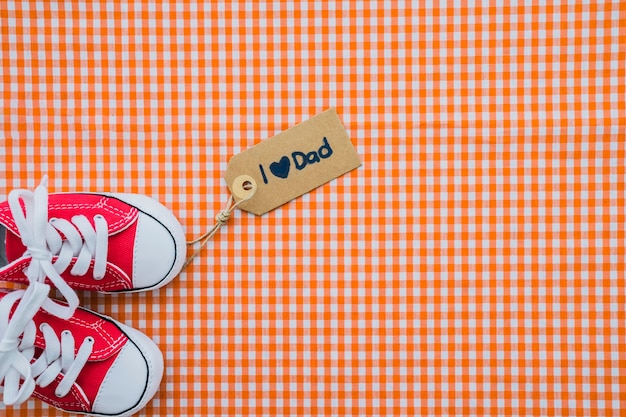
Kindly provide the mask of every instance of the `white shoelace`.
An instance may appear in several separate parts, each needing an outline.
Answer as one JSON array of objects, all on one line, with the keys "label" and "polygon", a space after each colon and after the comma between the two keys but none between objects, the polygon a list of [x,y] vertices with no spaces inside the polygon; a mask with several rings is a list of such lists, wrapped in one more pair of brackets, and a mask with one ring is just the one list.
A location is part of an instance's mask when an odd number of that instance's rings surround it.
[{"label": "white shoelace", "polygon": [[[95,341],[90,337],[84,338],[75,356],[75,339],[70,331],[63,331],[60,339],[48,324],[44,323],[39,327],[44,339],[45,347],[37,359],[33,361],[36,352],[35,343],[37,329],[32,318],[37,312],[44,301],[48,299],[49,285],[36,282],[30,285],[27,290],[20,290],[9,293],[0,300],[0,334],[4,335],[0,343],[0,379],[4,385],[3,402],[8,405],[20,404],[30,397],[36,385],[46,387],[62,374],[62,378],[55,390],[55,396],[62,397],[68,394],[90,356]],[[17,304],[14,315],[9,319],[11,308]]]},{"label": "white shoelace", "polygon": [[[106,271],[108,247],[108,224],[102,215],[93,216],[95,229],[84,215],[78,215],[73,217],[71,222],[64,219],[51,219],[46,229],[46,240],[51,253],[59,257],[53,264],[58,273],[65,271],[74,257],[78,258],[70,271],[72,275],[81,276],[87,272],[93,258],[94,262],[94,268],[93,273],[94,279],[99,280],[103,278]],[[66,240],[62,240],[60,233],[64,235]]]},{"label": "white shoelace", "polygon": [[[74,257],[78,258],[69,273],[76,275],[85,274],[94,260],[94,279],[100,279],[105,275],[108,246],[108,226],[102,215],[94,218],[95,230],[85,216],[75,216],[71,222],[61,219],[48,219],[48,205],[47,176],[33,192],[26,190],[14,190],[9,194],[8,202],[22,241],[27,249],[24,255],[32,258],[25,273],[30,283],[27,290],[10,292],[0,300],[0,383],[4,383],[4,395],[3,400],[5,404],[18,404],[26,400],[32,393],[36,385],[47,386],[62,372],[64,377],[56,390],[56,395],[63,396],[68,393],[90,355],[93,342],[89,337],[83,341],[74,359],[74,339],[70,332],[64,332],[60,342],[52,330],[46,324],[41,327],[45,342],[45,348],[38,359],[31,363],[35,354],[34,345],[36,330],[33,318],[40,308],[57,317],[65,319],[72,317],[79,303],[76,293],[59,275],[66,270]],[[48,277],[67,302],[67,306],[58,303],[48,297],[50,287],[44,283]],[[17,302],[16,310],[9,320],[10,311]],[[52,262],[54,256],[58,257],[56,261]],[[20,200],[24,206],[23,212]]]}]

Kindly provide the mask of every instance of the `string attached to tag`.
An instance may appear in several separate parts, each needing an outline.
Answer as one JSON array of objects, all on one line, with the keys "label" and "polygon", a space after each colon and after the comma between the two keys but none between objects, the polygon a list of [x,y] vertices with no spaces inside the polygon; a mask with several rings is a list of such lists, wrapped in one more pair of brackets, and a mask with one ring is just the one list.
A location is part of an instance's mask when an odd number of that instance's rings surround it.
[{"label": "string attached to tag", "polygon": [[257,190],[257,185],[254,179],[246,175],[241,175],[235,179],[234,185],[232,190],[233,194],[229,198],[225,209],[217,213],[215,217],[216,223],[212,228],[202,235],[186,243],[190,247],[200,244],[187,259],[183,267],[187,267],[218,231],[229,219],[232,212],[241,204],[251,199]]},{"label": "string attached to tag", "polygon": [[184,266],[188,265],[194,259],[207,243],[228,220],[232,212],[236,208],[258,215],[262,215],[328,182],[361,166],[361,161],[335,109],[329,109],[324,112],[246,150],[232,157],[229,161],[225,175],[226,184],[231,192],[226,208],[215,216],[216,223],[210,230],[188,243],[189,248],[199,245],[187,260]]}]

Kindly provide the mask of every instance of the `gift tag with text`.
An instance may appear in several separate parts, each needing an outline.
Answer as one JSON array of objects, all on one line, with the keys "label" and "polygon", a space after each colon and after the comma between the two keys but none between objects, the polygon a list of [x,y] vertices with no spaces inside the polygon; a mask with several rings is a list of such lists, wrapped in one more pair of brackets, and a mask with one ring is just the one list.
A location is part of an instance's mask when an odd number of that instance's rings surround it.
[{"label": "gift tag with text", "polygon": [[[239,208],[258,215],[266,213],[360,166],[361,161],[342,123],[334,109],[330,109],[318,115],[246,150],[230,159],[225,176],[228,187],[236,201],[248,199],[240,204]],[[255,195],[249,196],[253,190]]]}]

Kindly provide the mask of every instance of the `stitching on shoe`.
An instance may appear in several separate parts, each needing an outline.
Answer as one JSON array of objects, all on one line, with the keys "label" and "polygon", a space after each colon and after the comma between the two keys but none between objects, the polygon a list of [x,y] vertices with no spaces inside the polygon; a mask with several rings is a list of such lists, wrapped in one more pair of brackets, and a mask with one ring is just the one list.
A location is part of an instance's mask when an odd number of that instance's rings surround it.
[{"label": "stitching on shoe", "polygon": [[53,203],[49,204],[49,210],[86,209],[91,209],[95,208],[104,210],[116,216],[121,218],[114,222],[109,224],[109,228],[114,230],[131,220],[136,216],[138,209],[129,205],[129,209],[128,212],[123,211],[115,207],[110,206],[105,202],[111,197],[103,196],[97,203],[93,204],[76,203],[68,204]]},{"label": "stitching on shoe", "polygon": [[[107,203],[107,200],[112,197],[104,196],[95,204],[75,203],[49,203],[48,210],[89,209],[100,209],[121,218],[113,223],[109,224],[109,229],[115,230],[131,220],[139,213],[137,208],[121,200],[116,200],[129,205],[129,211],[124,211],[112,206]],[[10,212],[10,208],[7,206],[0,208],[0,221],[12,227],[15,227],[15,222]]]},{"label": "stitching on shoe", "polygon": [[69,319],[69,320],[75,324],[95,332],[99,335],[99,337],[105,341],[108,345],[92,352],[89,359],[94,360],[105,358],[122,346],[126,339],[123,333],[116,338],[114,338],[102,328],[108,322],[104,319],[100,319],[94,323],[95,322],[87,322],[75,316]]},{"label": "stitching on shoe", "polygon": [[34,391],[32,395],[46,402],[55,407],[62,409],[67,412],[73,412],[66,409],[65,407],[78,407],[85,412],[89,412],[90,410],[84,403],[80,401],[81,397],[78,395],[77,390],[73,385],[70,392],[75,402],[69,401],[63,401],[63,402],[49,398],[38,392]]},{"label": "stitching on shoe", "polygon": [[10,210],[11,209],[7,206],[0,208],[0,221],[5,224],[13,226],[15,226],[15,222],[11,214]]},{"label": "stitching on shoe", "polygon": [[93,356],[98,359],[105,357],[111,352],[115,351],[124,344],[126,339],[125,334],[121,334],[114,340],[109,333],[103,330],[103,324],[107,322],[103,320],[99,320],[96,327],[92,328],[104,339],[108,339],[109,346],[107,348],[97,351],[99,354]]},{"label": "stitching on shoe", "polygon": [[127,212],[121,210],[108,204],[108,200],[112,198],[107,196],[103,196],[100,201],[95,206],[100,207],[112,213],[119,213],[117,214],[123,218],[118,223],[123,223],[127,221],[132,220],[132,218],[136,216],[138,209],[135,207],[121,200],[116,200],[128,205],[131,209]]},{"label": "stitching on shoe", "polygon": [[[98,285],[97,288],[102,291],[109,290],[120,290],[117,286],[121,284],[124,289],[131,289],[132,287],[128,285],[128,281],[125,276],[118,272],[117,269],[111,267],[107,264],[106,274],[109,275],[116,279],[112,282],[105,283],[105,285]],[[72,287],[76,289],[84,290],[88,290],[93,288],[94,286],[86,283],[78,282],[72,282]],[[17,266],[16,270],[23,273],[28,268],[29,264],[27,261],[22,264]],[[4,280],[16,282],[23,282],[23,280],[19,280],[11,279],[11,277],[3,277],[0,272],[0,278]]]}]

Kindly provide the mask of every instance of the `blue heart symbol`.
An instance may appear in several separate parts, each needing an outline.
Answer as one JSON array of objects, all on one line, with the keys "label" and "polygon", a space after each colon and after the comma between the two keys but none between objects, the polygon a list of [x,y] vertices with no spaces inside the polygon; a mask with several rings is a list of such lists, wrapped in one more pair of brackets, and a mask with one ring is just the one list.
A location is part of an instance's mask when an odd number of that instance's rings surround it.
[{"label": "blue heart symbol", "polygon": [[287,178],[289,173],[290,165],[290,161],[287,156],[283,156],[279,162],[272,162],[270,165],[270,170],[275,177],[283,178]]}]

